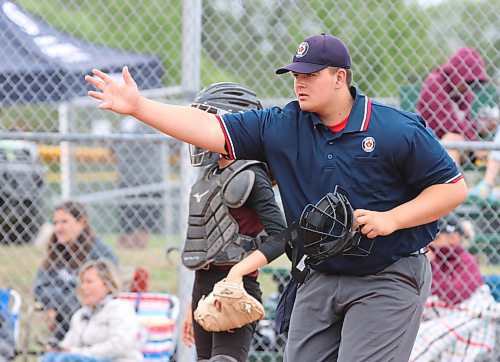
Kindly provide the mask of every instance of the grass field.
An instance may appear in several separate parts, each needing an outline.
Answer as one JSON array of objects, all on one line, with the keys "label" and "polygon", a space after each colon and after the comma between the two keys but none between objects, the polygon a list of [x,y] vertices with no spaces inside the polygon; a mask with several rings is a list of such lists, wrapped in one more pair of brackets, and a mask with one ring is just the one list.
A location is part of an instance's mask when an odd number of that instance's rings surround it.
[{"label": "grass field", "polygon": [[[44,255],[44,248],[31,244],[26,245],[0,245],[0,288],[13,288],[21,294],[23,301],[22,309],[20,315],[20,344],[17,348],[22,348],[26,343],[26,334],[29,326],[31,331],[30,348],[36,347],[33,336],[49,336],[45,326],[44,316],[42,312],[29,313],[29,309],[33,305],[32,288],[36,273]],[[167,260],[165,253],[166,247],[174,247],[179,245],[179,240],[175,238],[168,238],[157,236],[150,237],[147,247],[143,249],[128,249],[117,247],[117,235],[103,235],[105,242],[112,246],[119,258],[122,265],[128,267],[143,267],[150,273],[149,286],[149,292],[166,292],[176,294],[180,282],[178,278],[179,262],[179,254],[175,252],[171,254],[171,258]],[[276,292],[276,285],[272,280],[272,275],[264,272],[259,279],[262,285],[264,297],[271,293]],[[288,267],[287,257],[281,257],[272,263],[273,266]],[[36,357],[30,357],[28,361],[35,361]],[[23,361],[23,357],[18,357],[16,361]]]}]

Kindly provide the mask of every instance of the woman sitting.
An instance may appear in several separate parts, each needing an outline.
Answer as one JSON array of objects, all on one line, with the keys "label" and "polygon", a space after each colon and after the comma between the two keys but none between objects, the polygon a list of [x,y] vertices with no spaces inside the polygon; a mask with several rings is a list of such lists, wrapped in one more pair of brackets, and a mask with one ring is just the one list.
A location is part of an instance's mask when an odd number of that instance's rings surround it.
[{"label": "woman sitting", "polygon": [[49,240],[46,255],[37,273],[34,288],[34,298],[45,308],[49,331],[54,332],[54,338],[58,341],[62,340],[69,327],[69,323],[73,314],[81,306],[76,295],[77,274],[80,268],[87,261],[102,258],[110,259],[117,265],[118,260],[111,248],[95,235],[88,221],[87,211],[83,204],[75,201],[66,201],[56,206],[53,215],[53,232]]},{"label": "woman sitting", "polygon": [[47,346],[49,351],[44,356],[41,362],[135,362],[144,360],[140,350],[139,335],[140,329],[138,319],[132,305],[117,298],[119,293],[119,281],[116,270],[110,262],[104,259],[100,259],[96,261],[91,261],[82,266],[78,278],[78,297],[84,306],[77,311],[71,319],[70,328],[63,341],[58,345]]}]

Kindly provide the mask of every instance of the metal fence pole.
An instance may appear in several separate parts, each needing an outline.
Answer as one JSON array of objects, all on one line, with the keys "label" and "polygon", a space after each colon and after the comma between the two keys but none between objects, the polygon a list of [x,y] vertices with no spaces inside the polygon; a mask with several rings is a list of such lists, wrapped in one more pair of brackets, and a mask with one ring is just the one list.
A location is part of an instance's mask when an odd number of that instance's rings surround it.
[{"label": "metal fence pole", "polygon": [[[61,180],[61,199],[68,199],[71,194],[71,175],[70,158],[69,141],[63,141],[60,143],[61,151],[60,158]],[[69,106],[67,102],[63,102],[58,106],[59,129],[59,133],[63,135],[69,133]]]},{"label": "metal fence pole", "polygon": [[[184,97],[189,103],[200,88],[201,46],[201,38],[202,0],[183,0],[182,37],[182,79],[181,81]],[[194,276],[192,272],[181,265],[179,267],[179,278],[178,295],[181,302],[181,309],[178,324],[177,360],[184,362],[196,361],[196,356],[194,348],[187,348],[181,340],[181,323],[186,310],[186,306],[191,298],[191,293]],[[187,219],[188,215],[189,193],[190,189],[189,185],[183,185],[181,198],[181,215],[180,220],[182,223],[180,229],[181,238],[186,235]],[[187,146],[181,152],[181,174],[187,176],[180,178],[184,180],[191,180],[191,176],[193,172],[189,164]]]},{"label": "metal fence pole", "polygon": [[[194,273],[185,267],[179,261],[179,272],[178,295],[181,305],[177,330],[179,331],[177,343],[177,361],[187,362],[196,361],[196,355],[194,347],[187,348],[182,341],[181,337],[182,331],[182,322],[186,311],[186,307],[191,299],[191,293],[194,280]],[[188,211],[190,189],[191,181],[194,177],[194,171],[189,162],[188,155],[187,144],[184,144],[180,154],[180,167],[181,179],[183,183],[180,188],[181,192],[180,199],[180,215],[179,222],[181,222],[180,231],[181,238],[185,237],[187,230]],[[181,245],[184,243],[181,240]]]},{"label": "metal fence pole", "polygon": [[201,36],[202,0],[183,0],[182,37],[182,79],[181,81],[184,94],[191,100],[198,91],[200,86],[201,48]]}]

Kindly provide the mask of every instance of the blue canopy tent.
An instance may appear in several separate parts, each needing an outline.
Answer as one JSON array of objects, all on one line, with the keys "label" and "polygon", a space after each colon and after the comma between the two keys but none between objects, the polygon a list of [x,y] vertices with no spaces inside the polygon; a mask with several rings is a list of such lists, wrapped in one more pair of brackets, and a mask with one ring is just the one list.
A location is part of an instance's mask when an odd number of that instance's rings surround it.
[{"label": "blue canopy tent", "polygon": [[[163,88],[163,67],[160,59],[153,55],[125,51],[95,44],[89,41],[79,39],[53,27],[39,18],[31,14],[12,0],[0,0],[0,107],[46,104],[57,106],[59,135],[69,134],[72,120],[69,113],[69,103],[77,97],[84,96],[92,87],[84,80],[84,76],[91,73],[92,68],[98,68],[113,76],[121,76],[122,65],[128,65],[130,71],[141,90]],[[63,198],[71,195],[71,180],[69,142],[61,141],[61,188]],[[20,224],[15,221],[7,221],[9,227]],[[10,200],[19,201],[15,196],[9,196]],[[0,203],[5,204],[0,194]]]},{"label": "blue canopy tent", "polygon": [[84,80],[84,75],[90,74],[92,68],[98,68],[112,74],[121,72],[122,65],[128,65],[131,73],[141,89],[161,88],[163,72],[161,61],[156,56],[124,51],[97,45],[77,38],[58,30],[27,12],[21,7],[11,1],[0,0],[0,105],[9,105],[19,103],[59,102],[84,95],[90,88]]}]

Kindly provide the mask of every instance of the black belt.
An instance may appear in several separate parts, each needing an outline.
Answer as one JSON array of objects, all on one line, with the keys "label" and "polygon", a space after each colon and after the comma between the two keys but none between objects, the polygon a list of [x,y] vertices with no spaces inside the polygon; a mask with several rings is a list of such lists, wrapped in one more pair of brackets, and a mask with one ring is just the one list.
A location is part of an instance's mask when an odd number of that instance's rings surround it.
[{"label": "black belt", "polygon": [[421,248],[416,251],[412,252],[407,255],[412,256],[418,255],[425,254],[429,251],[429,248],[426,246],[422,248]]}]

